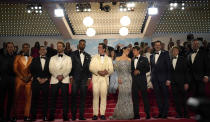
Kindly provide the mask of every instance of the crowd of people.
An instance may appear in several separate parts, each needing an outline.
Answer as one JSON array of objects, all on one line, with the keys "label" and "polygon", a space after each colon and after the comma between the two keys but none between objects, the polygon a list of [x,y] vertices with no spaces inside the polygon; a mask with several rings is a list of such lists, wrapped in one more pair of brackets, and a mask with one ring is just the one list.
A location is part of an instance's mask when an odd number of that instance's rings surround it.
[{"label": "crowd of people", "polygon": [[[160,41],[151,42],[151,48],[148,43],[141,42],[140,45],[137,41],[132,45],[122,47],[118,45],[114,48],[108,45],[108,40],[104,39],[103,43],[98,43],[98,54],[93,56],[85,52],[86,40],[80,40],[76,51],[72,51],[69,41],[66,45],[62,42],[57,42],[57,51],[52,43],[49,48],[47,41],[44,42],[44,46],[40,46],[39,42],[36,42],[34,47],[31,48],[31,54],[29,54],[30,46],[28,43],[24,43],[20,52],[18,52],[18,48],[11,42],[6,42],[0,52],[0,80],[1,84],[0,93],[0,121],[16,121],[19,97],[25,95],[24,117],[24,121],[35,121],[37,112],[38,99],[40,96],[40,91],[42,91],[43,101],[42,107],[43,121],[54,121],[56,109],[56,100],[60,88],[63,102],[63,121],[69,121],[69,85],[71,82],[71,119],[76,121],[77,107],[77,96],[80,95],[79,114],[79,120],[87,120],[84,116],[86,95],[87,93],[87,87],[92,81],[93,101],[93,120],[97,120],[99,115],[101,120],[106,120],[105,112],[106,110],[107,96],[109,93],[118,95],[118,98],[113,115],[108,119],[120,120],[140,119],[139,108],[139,103],[140,99],[139,92],[141,92],[142,98],[144,105],[144,110],[146,114],[146,119],[151,119],[150,107],[147,89],[152,88],[156,97],[159,114],[154,118],[161,118],[165,119],[168,117],[169,105],[169,87],[171,87],[175,104],[175,109],[177,113],[176,118],[189,118],[186,102],[189,96],[200,97],[205,97],[205,85],[209,82],[210,72],[210,63],[209,65],[210,55],[209,44],[205,40],[202,42],[197,39],[185,42],[183,47],[178,39],[175,44],[171,40],[168,45],[168,50],[165,50],[165,44]],[[7,102],[6,113],[4,107],[6,100]],[[48,101],[49,93],[52,98]],[[20,91],[24,87],[24,94]],[[49,108],[49,117],[47,117],[48,113]]]}]

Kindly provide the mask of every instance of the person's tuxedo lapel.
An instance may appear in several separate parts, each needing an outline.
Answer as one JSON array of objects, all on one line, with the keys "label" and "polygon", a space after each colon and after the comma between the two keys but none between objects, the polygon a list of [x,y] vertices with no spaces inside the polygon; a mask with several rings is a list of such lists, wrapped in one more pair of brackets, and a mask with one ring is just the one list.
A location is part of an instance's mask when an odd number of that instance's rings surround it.
[{"label": "person's tuxedo lapel", "polygon": [[199,61],[200,54],[200,50],[199,50],[196,55],[194,60],[193,64],[197,62],[198,59]]},{"label": "person's tuxedo lapel", "polygon": [[[162,53],[160,53],[157,61],[155,65],[157,65],[161,59],[163,55],[163,51],[160,52]],[[154,54],[154,58],[155,60],[155,56]],[[154,63],[155,63],[155,62],[154,61]]]},{"label": "person's tuxedo lapel", "polygon": [[[83,67],[82,64],[80,56],[80,53],[78,49],[76,55],[77,55],[77,59],[81,67]],[[84,64],[83,63],[83,65],[84,65]]]},{"label": "person's tuxedo lapel", "polygon": [[155,65],[155,54],[154,53],[149,57],[151,57],[150,61],[151,59],[151,64]]},{"label": "person's tuxedo lapel", "polygon": [[[41,58],[39,57],[37,61],[37,64],[40,70],[40,71],[44,71],[44,69],[42,69]],[[45,62],[45,64],[46,64],[46,63]]]}]

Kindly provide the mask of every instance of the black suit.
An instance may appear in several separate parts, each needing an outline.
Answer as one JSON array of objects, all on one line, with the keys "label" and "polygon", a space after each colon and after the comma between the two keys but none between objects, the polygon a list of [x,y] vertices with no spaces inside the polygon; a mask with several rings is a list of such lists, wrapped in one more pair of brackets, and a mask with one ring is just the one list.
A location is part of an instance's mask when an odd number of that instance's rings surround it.
[{"label": "black suit", "polygon": [[45,48],[47,49],[47,53],[46,56],[50,58],[51,57],[57,54],[57,50],[50,47]]},{"label": "black suit", "polygon": [[[132,95],[133,99],[134,113],[135,117],[138,117],[139,115],[139,89],[141,92],[144,104],[144,110],[148,115],[150,112],[150,107],[148,98],[147,89],[147,84],[146,73],[149,72],[150,69],[148,59],[142,56],[140,56],[137,63],[136,69],[135,69],[134,60],[136,59],[133,59],[131,63],[132,77],[133,80],[132,85]],[[135,76],[134,74],[134,70],[138,70],[140,71],[140,74],[139,74]]]},{"label": "black suit", "polygon": [[199,97],[201,96],[205,96],[205,83],[203,81],[204,76],[209,76],[208,67],[209,63],[208,65],[208,56],[206,52],[200,49],[197,53],[195,59],[194,58],[194,63],[192,63],[191,56],[194,53],[190,53],[188,56],[188,63],[190,74],[191,81],[190,86],[190,91],[191,91],[193,96]]},{"label": "black suit", "polygon": [[91,74],[89,70],[90,60],[91,62],[91,57],[88,53],[84,52],[84,61],[83,65],[82,65],[80,57],[80,53],[79,50],[77,50],[73,52],[71,56],[72,60],[72,71],[70,75],[72,76],[74,80],[72,84],[72,92],[71,90],[72,95],[71,104],[72,118],[76,118],[77,104],[78,89],[79,91],[80,89],[80,117],[83,118],[84,113],[85,103],[87,88],[87,82],[88,78],[91,78]]},{"label": "black suit", "polygon": [[189,82],[189,72],[187,64],[187,62],[186,58],[182,57],[183,56],[178,56],[175,68],[174,70],[173,64],[173,60],[175,60],[176,59],[172,59],[171,68],[171,81],[172,91],[174,98],[175,105],[177,114],[182,116],[182,107],[185,115],[187,115],[187,109],[186,105],[187,95],[185,90],[184,89],[184,84],[188,84]]},{"label": "black suit", "polygon": [[42,84],[41,85],[37,79],[38,77],[42,78],[46,78],[49,79],[51,75],[50,76],[49,69],[49,60],[50,60],[47,56],[45,59],[45,63],[44,68],[42,71],[41,58],[39,57],[33,59],[31,64],[30,67],[30,71],[33,77],[32,86],[32,96],[31,113],[32,117],[36,118],[36,110],[38,102],[39,97],[40,95],[40,91],[42,91],[43,97],[43,104],[42,102],[43,110],[43,116],[47,116],[48,104],[49,85],[49,80],[48,80],[44,83]]},{"label": "black suit", "polygon": [[[0,118],[4,118],[3,117],[5,114],[8,120],[10,117],[11,108],[13,103],[14,91],[14,85],[15,75],[13,71],[13,64],[15,56],[15,55],[2,54],[1,56],[0,54],[0,75],[1,79],[0,84]],[[6,95],[8,95],[7,104],[7,114],[4,110],[4,104],[6,97]]]},{"label": "black suit", "polygon": [[[156,97],[157,102],[159,110],[159,114],[165,116],[167,116],[169,107],[169,100],[168,98],[169,94],[168,87],[166,85],[166,81],[169,80],[170,80],[170,60],[169,53],[165,51],[161,51],[161,54],[160,52],[159,57],[156,63],[155,62],[155,54],[153,53],[150,58],[151,64],[151,79],[153,86]],[[157,53],[156,55],[158,55]]]}]

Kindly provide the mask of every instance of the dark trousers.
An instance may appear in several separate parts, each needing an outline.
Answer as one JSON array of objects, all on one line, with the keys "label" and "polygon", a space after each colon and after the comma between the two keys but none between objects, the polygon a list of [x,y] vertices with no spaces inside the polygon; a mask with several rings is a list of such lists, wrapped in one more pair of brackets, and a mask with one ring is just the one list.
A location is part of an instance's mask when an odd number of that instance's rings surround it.
[{"label": "dark trousers", "polygon": [[154,91],[156,98],[157,103],[159,111],[159,114],[165,115],[167,116],[168,115],[169,103],[169,91],[167,86],[166,85],[166,81],[160,81],[156,80],[158,81],[154,81],[152,82],[154,90]]},{"label": "dark trousers", "polygon": [[[6,114],[6,118],[9,119],[10,117],[11,110],[14,100],[13,102],[14,96],[14,76],[2,76],[2,78],[0,88],[0,118],[4,118]],[[6,95],[8,95],[7,100],[6,113],[4,110],[5,104],[4,104],[6,100]]]},{"label": "dark trousers", "polygon": [[48,104],[49,87],[49,81],[47,81],[43,84],[39,84],[38,81],[33,81],[32,86],[32,98],[31,109],[31,113],[32,117],[36,118],[37,109],[37,105],[39,104],[38,102],[40,97],[40,93],[42,90],[42,99],[43,97],[42,108],[43,116],[47,116]]},{"label": "dark trousers", "polygon": [[144,82],[137,79],[134,79],[132,85],[132,96],[133,100],[134,114],[135,116],[139,116],[139,91],[141,91],[141,93],[144,105],[144,109],[145,113],[149,114],[150,112],[150,106],[148,97],[147,88],[147,84],[145,80]]},{"label": "dark trousers", "polygon": [[190,89],[189,89],[193,97],[205,97],[206,96],[205,91],[205,83],[202,81],[195,80],[193,79],[191,83],[190,81]]},{"label": "dark trousers", "polygon": [[[187,115],[188,114],[187,109],[186,100],[187,102],[187,93],[184,89],[184,84],[172,84],[172,91],[174,99],[175,107],[176,111],[178,115],[183,115],[184,112],[184,115]],[[183,112],[182,111],[183,109]]]},{"label": "dark trousers", "polygon": [[83,117],[84,117],[85,104],[87,89],[87,81],[74,81],[72,85],[71,94],[72,94],[71,101],[71,107],[72,117],[76,118],[77,105],[77,101],[78,91],[80,92],[80,102],[79,111],[81,119]]},{"label": "dark trousers", "polygon": [[54,118],[54,114],[56,109],[56,102],[59,91],[60,88],[61,90],[61,92],[63,100],[63,116],[68,116],[69,102],[68,98],[69,96],[69,84],[64,84],[60,82],[56,84],[51,84],[51,102],[50,113],[50,117],[53,118]]}]

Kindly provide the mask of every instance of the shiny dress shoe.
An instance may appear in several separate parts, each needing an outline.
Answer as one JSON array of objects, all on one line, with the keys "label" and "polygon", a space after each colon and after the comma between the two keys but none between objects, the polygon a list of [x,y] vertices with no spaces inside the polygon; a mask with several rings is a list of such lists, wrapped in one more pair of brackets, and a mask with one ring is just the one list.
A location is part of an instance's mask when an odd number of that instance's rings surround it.
[{"label": "shiny dress shoe", "polygon": [[102,120],[106,120],[106,117],[103,115],[101,115],[100,118]]},{"label": "shiny dress shoe", "polygon": [[156,118],[162,118],[162,114],[158,114],[160,115],[153,117]]},{"label": "shiny dress shoe", "polygon": [[44,116],[43,119],[43,121],[48,121],[47,116]]},{"label": "shiny dress shoe", "polygon": [[138,115],[134,116],[134,119],[140,119],[140,117],[141,116]]},{"label": "shiny dress shoe", "polygon": [[80,117],[79,120],[86,120],[86,118],[82,117]]},{"label": "shiny dress shoe", "polygon": [[30,121],[32,120],[28,117],[24,117],[24,121]]},{"label": "shiny dress shoe", "polygon": [[150,119],[151,118],[150,114],[146,114],[146,119]]},{"label": "shiny dress shoe", "polygon": [[98,116],[94,115],[92,119],[93,120],[97,120],[98,118]]},{"label": "shiny dress shoe", "polygon": [[12,117],[10,121],[12,122],[16,122],[17,121],[16,117]]}]

